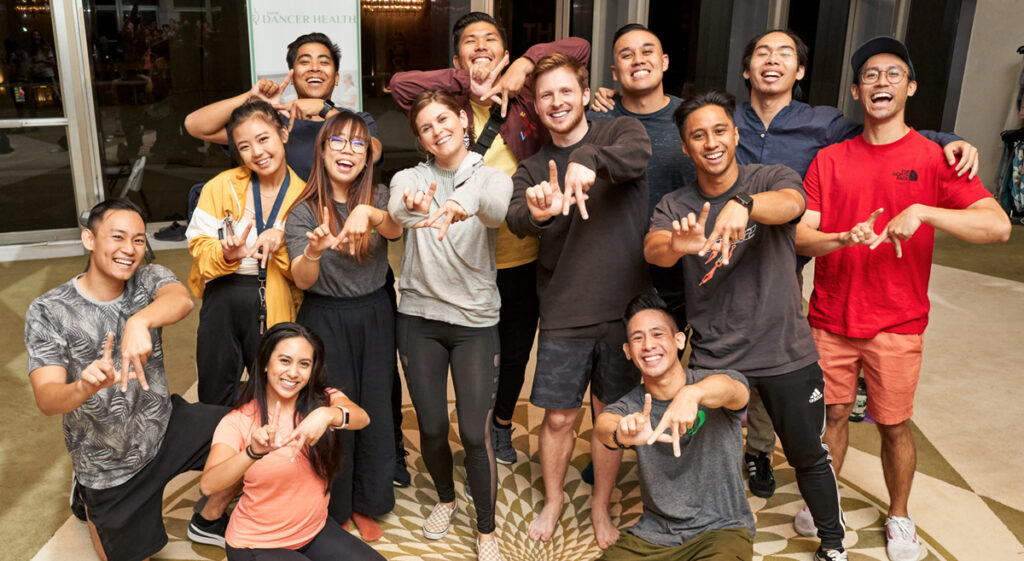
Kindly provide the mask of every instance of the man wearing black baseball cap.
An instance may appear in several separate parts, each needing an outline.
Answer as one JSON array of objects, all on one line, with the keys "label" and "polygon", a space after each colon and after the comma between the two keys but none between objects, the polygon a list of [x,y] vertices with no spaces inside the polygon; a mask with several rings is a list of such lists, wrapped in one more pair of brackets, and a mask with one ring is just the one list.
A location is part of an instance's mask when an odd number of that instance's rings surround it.
[{"label": "man wearing black baseball cap", "polygon": [[916,451],[909,424],[923,355],[923,333],[928,321],[929,303],[927,293],[936,228],[973,244],[1006,241],[1010,233],[1009,219],[978,178],[959,176],[946,164],[941,149],[905,124],[905,103],[918,87],[907,47],[894,37],[876,37],[859,46],[851,58],[854,77],[851,93],[864,109],[864,132],[851,140],[822,149],[809,167],[804,182],[808,205],[796,233],[796,251],[816,258],[814,285],[808,316],[824,373],[827,419],[824,439],[832,456],[832,466],[838,476],[848,445],[848,419],[855,397],[859,372],[862,368],[870,397],[867,410],[876,422],[881,436],[882,469],[891,500],[886,521],[887,553],[891,561],[917,561],[921,548],[907,507],[916,464]]}]

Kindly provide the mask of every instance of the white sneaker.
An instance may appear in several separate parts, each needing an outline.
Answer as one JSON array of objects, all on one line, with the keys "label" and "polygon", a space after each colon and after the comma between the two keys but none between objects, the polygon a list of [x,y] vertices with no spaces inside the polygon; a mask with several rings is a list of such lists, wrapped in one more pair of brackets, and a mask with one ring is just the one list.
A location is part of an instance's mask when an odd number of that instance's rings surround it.
[{"label": "white sneaker", "polygon": [[912,519],[908,517],[887,517],[885,524],[887,541],[886,550],[890,561],[917,561],[921,553],[921,548],[916,531],[915,525]]},{"label": "white sneaker", "polygon": [[817,537],[817,529],[812,516],[806,505],[795,515],[793,524],[796,531],[800,536],[807,537]]}]

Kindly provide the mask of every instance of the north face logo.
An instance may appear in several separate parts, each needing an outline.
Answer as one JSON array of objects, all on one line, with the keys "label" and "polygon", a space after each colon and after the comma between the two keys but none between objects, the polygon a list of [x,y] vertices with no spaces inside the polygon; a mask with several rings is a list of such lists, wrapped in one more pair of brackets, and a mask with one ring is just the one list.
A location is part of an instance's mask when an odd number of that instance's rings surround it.
[{"label": "north face logo", "polygon": [[905,169],[893,173],[897,180],[906,181],[918,181],[918,175],[915,170],[909,169]]}]

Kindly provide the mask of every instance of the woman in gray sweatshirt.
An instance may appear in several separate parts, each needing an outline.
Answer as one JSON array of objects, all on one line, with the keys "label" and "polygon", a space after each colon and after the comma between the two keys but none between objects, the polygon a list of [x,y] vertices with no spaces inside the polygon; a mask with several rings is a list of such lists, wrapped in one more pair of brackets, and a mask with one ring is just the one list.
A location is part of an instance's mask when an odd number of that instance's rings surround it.
[{"label": "woman in gray sweatshirt", "polygon": [[465,466],[477,513],[478,557],[484,561],[503,561],[494,533],[495,524],[496,466],[493,451],[487,449],[497,383],[500,348],[497,328],[500,300],[496,284],[495,248],[498,228],[504,218],[512,192],[511,179],[501,171],[483,165],[481,156],[468,150],[471,133],[468,117],[449,93],[424,90],[409,108],[411,130],[429,154],[428,161],[397,173],[392,180],[388,209],[393,220],[406,228],[399,288],[401,295],[398,309],[397,334],[400,358],[419,423],[423,459],[438,491],[439,501],[423,525],[424,536],[438,540],[446,534],[457,510],[451,449],[448,442],[447,374],[450,367],[454,384],[460,436],[466,452]]}]

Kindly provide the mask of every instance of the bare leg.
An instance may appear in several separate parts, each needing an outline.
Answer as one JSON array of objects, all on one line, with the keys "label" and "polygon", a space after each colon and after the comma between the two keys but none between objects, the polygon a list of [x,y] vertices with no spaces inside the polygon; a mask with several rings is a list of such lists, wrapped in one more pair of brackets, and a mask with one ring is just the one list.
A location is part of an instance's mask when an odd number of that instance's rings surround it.
[{"label": "bare leg", "polygon": [[909,420],[893,425],[877,424],[882,438],[881,451],[881,457],[883,473],[890,497],[890,505],[888,516],[908,517],[908,501],[916,465],[916,447],[909,426]]},{"label": "bare leg", "polygon": [[[594,484],[593,489],[591,517],[596,539],[600,548],[605,549],[614,544],[619,538],[619,531],[610,518],[609,509],[610,497],[616,482],[616,478],[622,455],[622,450],[608,450],[596,437],[596,431],[593,431],[591,441],[591,450],[594,467]],[[592,405],[595,418],[601,413],[605,405],[592,395]]]},{"label": "bare leg", "polygon": [[540,513],[529,525],[528,534],[533,539],[546,542],[551,539],[562,512],[564,479],[574,445],[574,426],[579,408],[566,410],[546,410],[539,437],[539,450],[542,475],[545,487],[545,503]]},{"label": "bare leg", "polygon": [[826,410],[826,429],[822,440],[828,447],[832,462],[832,469],[838,479],[848,447],[849,437],[849,416],[853,408],[854,402],[838,404],[828,404]]}]

